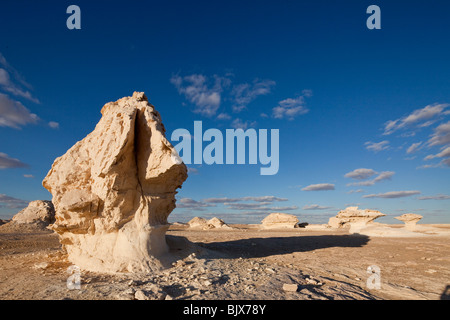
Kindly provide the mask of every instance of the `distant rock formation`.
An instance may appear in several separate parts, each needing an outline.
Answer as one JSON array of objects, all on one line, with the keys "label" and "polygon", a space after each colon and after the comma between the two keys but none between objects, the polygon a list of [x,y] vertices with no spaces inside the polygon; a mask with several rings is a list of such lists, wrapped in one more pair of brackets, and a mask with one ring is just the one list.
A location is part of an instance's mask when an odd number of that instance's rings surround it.
[{"label": "distant rock formation", "polygon": [[56,209],[56,222],[50,227],[59,234],[60,240],[67,251],[70,261],[85,270],[104,272],[134,272],[161,269],[161,257],[169,251],[165,238],[165,233],[169,226],[166,218],[175,207],[175,194],[187,177],[187,169],[174,148],[165,137],[165,131],[160,115],[148,101],[144,93],[135,92],[132,97],[126,97],[114,102],[107,103],[101,110],[102,116],[94,131],[70,148],[65,155],[56,159],[50,171],[43,181],[43,185],[53,196],[53,203]]},{"label": "distant rock formation", "polygon": [[417,222],[423,218],[423,216],[416,214],[408,213],[394,218],[405,223],[405,228],[412,231],[416,230],[416,226]]},{"label": "distant rock formation", "polygon": [[349,226],[350,228],[349,232],[354,233],[358,232],[363,228],[369,223],[373,221],[379,217],[386,216],[379,211],[366,209],[362,210],[357,207],[348,207],[344,210],[339,211],[336,217],[331,217],[329,220],[328,225],[333,228],[344,228]]},{"label": "distant rock formation", "polygon": [[271,213],[261,221],[261,225],[263,229],[282,228],[295,228],[299,222],[298,218],[295,215],[282,213]]},{"label": "distant rock formation", "polygon": [[189,228],[196,229],[208,230],[209,229],[232,229],[232,227],[228,226],[224,221],[216,217],[212,218],[209,220],[199,217],[195,217],[188,222]]},{"label": "distant rock formation", "polygon": [[13,222],[20,224],[37,224],[42,226],[46,226],[55,222],[55,210],[53,205],[51,201],[37,200],[35,201],[31,201],[28,206],[15,215],[12,219]]},{"label": "distant rock formation", "polygon": [[0,219],[0,226],[4,224],[8,223],[12,220],[8,220]]}]

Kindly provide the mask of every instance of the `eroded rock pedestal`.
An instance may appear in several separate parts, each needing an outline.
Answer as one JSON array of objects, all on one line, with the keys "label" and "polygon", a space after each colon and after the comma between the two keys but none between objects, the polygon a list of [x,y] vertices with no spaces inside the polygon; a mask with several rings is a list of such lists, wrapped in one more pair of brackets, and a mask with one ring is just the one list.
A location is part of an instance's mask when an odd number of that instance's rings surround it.
[{"label": "eroded rock pedestal", "polygon": [[405,229],[413,231],[416,230],[416,226],[417,222],[421,220],[423,217],[423,216],[416,214],[408,213],[394,218],[401,221],[403,221],[405,224]]},{"label": "eroded rock pedestal", "polygon": [[358,209],[358,207],[348,207],[344,210],[339,211],[336,217],[331,217],[329,220],[328,225],[333,228],[344,228],[349,226],[350,228],[349,233],[355,233],[359,232],[362,228],[366,227],[367,224],[372,222],[379,217],[385,216],[386,215],[376,210],[362,209]]},{"label": "eroded rock pedestal", "polygon": [[56,160],[43,182],[44,187],[52,193],[56,214],[56,222],[50,227],[58,233],[71,261],[82,269],[103,272],[133,272],[155,270],[161,267],[160,258],[169,251],[165,239],[165,233],[169,226],[166,218],[175,207],[175,192],[187,178],[187,169],[171,144],[165,137],[165,130],[159,114],[149,102],[144,94],[135,92],[132,97],[127,97],[107,104],[101,109],[102,117],[94,131],[68,150],[66,154]]}]

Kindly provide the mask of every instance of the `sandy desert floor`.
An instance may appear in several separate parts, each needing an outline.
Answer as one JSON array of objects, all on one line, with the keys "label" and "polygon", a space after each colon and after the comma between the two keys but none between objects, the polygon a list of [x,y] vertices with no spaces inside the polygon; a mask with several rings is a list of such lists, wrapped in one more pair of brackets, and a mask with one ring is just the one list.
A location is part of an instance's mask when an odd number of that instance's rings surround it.
[{"label": "sandy desert floor", "polygon": [[[57,235],[47,230],[11,224],[0,225],[0,299],[174,299],[211,300],[242,299],[246,300],[263,299],[314,299],[432,299],[450,299],[450,236],[402,237],[370,237],[362,235],[350,235],[344,230],[333,231],[300,229],[280,230],[260,230],[250,225],[234,225],[232,230],[191,230],[181,226],[171,226],[166,238],[177,263],[157,274],[135,275],[126,274],[114,275],[92,273],[81,270],[81,289],[69,290],[67,286],[68,269],[71,264],[66,258],[58,241]],[[374,264],[380,268],[380,289],[369,289],[366,283],[370,275],[366,269]],[[298,290],[291,292],[283,289],[284,284],[298,284]],[[450,225],[434,225],[443,230],[450,230]]]}]

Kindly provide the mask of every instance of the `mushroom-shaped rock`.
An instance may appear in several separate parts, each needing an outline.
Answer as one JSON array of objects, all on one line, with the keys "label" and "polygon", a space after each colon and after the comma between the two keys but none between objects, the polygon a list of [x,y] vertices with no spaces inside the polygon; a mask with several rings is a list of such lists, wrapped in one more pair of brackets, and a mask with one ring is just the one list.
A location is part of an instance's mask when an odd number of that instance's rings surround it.
[{"label": "mushroom-shaped rock", "polygon": [[357,207],[347,207],[346,209],[338,212],[337,216],[329,219],[328,225],[333,228],[342,228],[350,226],[350,233],[353,233],[357,232],[362,228],[379,217],[386,216],[379,211],[366,209],[362,210]]},{"label": "mushroom-shaped rock", "polygon": [[295,215],[282,213],[271,213],[261,221],[262,227],[262,228],[266,229],[279,228],[295,228],[295,227],[299,222],[298,218]]},{"label": "mushroom-shaped rock", "polygon": [[38,200],[34,201],[31,201],[28,206],[15,215],[12,219],[15,223],[24,224],[38,224],[44,226],[51,224],[55,221],[55,210],[53,205],[51,201]]},{"label": "mushroom-shaped rock", "polygon": [[57,232],[67,252],[70,261],[85,270],[107,272],[131,272],[156,270],[162,268],[161,257],[169,251],[165,239],[165,233],[169,226],[166,218],[175,207],[175,194],[187,177],[187,169],[174,148],[165,137],[165,131],[160,115],[148,101],[144,93],[135,92],[132,97],[126,97],[114,102],[107,103],[101,110],[102,116],[94,131],[73,146],[62,156],[56,159],[42,184],[53,196],[53,201],[56,211],[56,222],[50,227]]},{"label": "mushroom-shaped rock", "polygon": [[397,217],[394,218],[401,221],[403,221],[405,224],[405,228],[409,230],[415,230],[417,222],[423,218],[423,216],[416,214],[411,213],[407,213]]}]

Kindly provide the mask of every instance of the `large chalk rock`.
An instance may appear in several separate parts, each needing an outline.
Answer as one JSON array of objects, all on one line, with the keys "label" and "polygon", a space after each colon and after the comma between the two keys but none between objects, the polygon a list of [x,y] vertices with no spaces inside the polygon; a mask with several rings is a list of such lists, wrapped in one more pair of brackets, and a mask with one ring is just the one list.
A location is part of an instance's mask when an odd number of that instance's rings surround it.
[{"label": "large chalk rock", "polygon": [[354,233],[358,232],[363,228],[369,223],[374,221],[376,218],[381,217],[386,215],[379,211],[366,209],[362,210],[357,207],[348,207],[344,210],[339,211],[336,217],[331,217],[329,220],[328,225],[333,228],[344,228],[349,226],[350,228],[349,232]]},{"label": "large chalk rock", "polygon": [[187,177],[187,169],[170,142],[165,137],[165,129],[161,121],[160,115],[148,101],[144,94],[135,92],[132,97],[126,97],[114,102],[107,103],[101,110],[102,116],[94,131],[70,148],[65,155],[56,159],[50,171],[43,181],[43,185],[53,196],[53,201],[56,211],[56,222],[50,227],[58,233],[71,261],[82,269],[103,272],[132,272],[156,270],[161,268],[161,259],[169,251],[165,239],[165,233],[169,226],[166,218],[175,207],[175,194]]},{"label": "large chalk rock", "polygon": [[263,229],[289,228],[295,228],[295,227],[299,222],[298,218],[294,215],[282,213],[271,213],[261,221],[261,225]]},{"label": "large chalk rock", "polygon": [[416,229],[416,226],[417,222],[423,218],[423,216],[416,214],[408,213],[394,218],[401,221],[403,221],[405,224],[405,228],[412,231]]},{"label": "large chalk rock", "polygon": [[51,201],[38,200],[34,201],[31,201],[28,206],[16,214],[12,219],[15,223],[22,224],[38,224],[43,226],[47,226],[55,221],[55,210],[53,205]]}]

